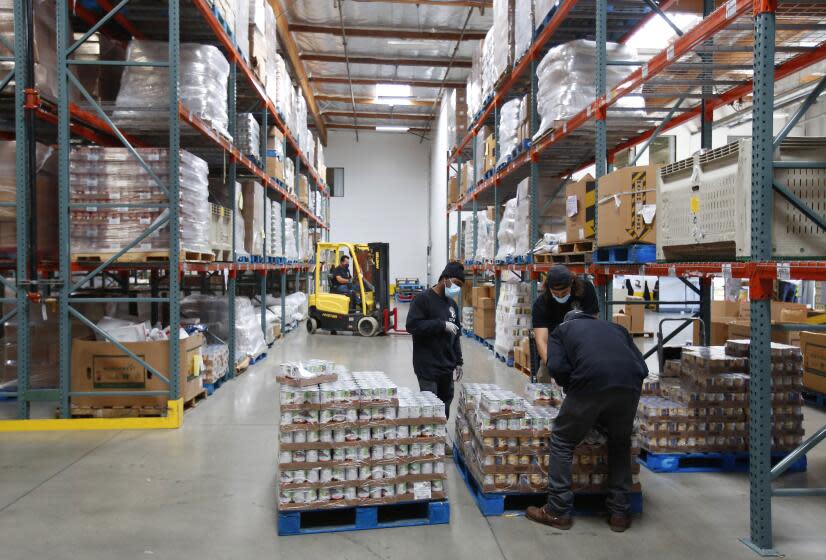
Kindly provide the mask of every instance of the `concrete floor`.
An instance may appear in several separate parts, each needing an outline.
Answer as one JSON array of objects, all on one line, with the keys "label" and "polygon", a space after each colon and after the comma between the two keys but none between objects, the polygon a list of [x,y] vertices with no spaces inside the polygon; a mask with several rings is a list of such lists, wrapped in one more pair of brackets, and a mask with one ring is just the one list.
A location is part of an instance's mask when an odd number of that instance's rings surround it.
[{"label": "concrete floor", "polygon": [[[686,474],[655,475],[642,469],[645,512],[628,534],[612,534],[601,519],[579,518],[570,532],[554,531],[518,517],[482,518],[454,466],[449,467],[448,489],[452,510],[451,525],[277,538],[276,531],[277,389],[273,371],[282,360],[322,357],[346,363],[351,369],[383,370],[400,385],[416,386],[410,363],[411,340],[404,336],[374,339],[321,335],[310,337],[302,331],[290,334],[272,350],[267,361],[255,366],[187,414],[184,427],[178,431],[2,434],[0,444],[0,559],[17,560],[145,558],[170,559],[328,558],[351,559],[392,558],[396,560],[431,558],[473,559],[571,558],[592,560],[614,558],[696,559],[703,558],[752,559],[756,557],[737,540],[748,534],[748,483],[746,475]],[[826,547],[826,500],[815,498],[774,500],[775,547],[794,560],[823,558]],[[489,381],[519,391],[526,381],[520,373],[499,363],[480,344],[464,339],[466,381]],[[809,473],[785,476],[779,485],[826,487],[826,446],[809,454]],[[826,423],[826,415],[807,407],[807,434]]]}]

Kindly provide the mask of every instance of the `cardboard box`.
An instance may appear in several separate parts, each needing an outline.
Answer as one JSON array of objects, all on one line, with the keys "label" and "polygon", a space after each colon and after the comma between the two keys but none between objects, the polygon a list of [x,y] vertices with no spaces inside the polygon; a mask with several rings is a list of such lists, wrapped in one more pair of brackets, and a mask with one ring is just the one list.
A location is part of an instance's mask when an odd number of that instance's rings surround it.
[{"label": "cardboard box", "polygon": [[800,333],[800,342],[801,348],[804,358],[804,366],[803,381],[804,387],[820,393],[826,394],[826,333],[818,333],[805,331]]},{"label": "cardboard box", "polygon": [[580,181],[569,183],[566,187],[566,242],[570,242],[591,239],[595,236],[594,223],[596,212],[596,182],[590,174],[583,177]]},{"label": "cardboard box", "polygon": [[[805,322],[805,316],[800,313],[807,314],[807,308],[805,304],[794,303],[775,301],[771,301],[771,317],[773,321],[794,322]],[[750,301],[743,301],[739,303],[739,317],[746,319],[750,318]],[[791,320],[783,321],[784,316],[788,318],[797,318],[801,320]],[[789,311],[797,311],[797,314],[787,312]],[[788,311],[784,314],[784,310]]]},{"label": "cardboard box", "polygon": [[495,338],[495,310],[491,310],[479,308],[474,308],[474,333],[479,336],[485,339]]},{"label": "cardboard box", "polygon": [[658,165],[621,168],[600,178],[598,185],[599,199],[597,209],[599,227],[597,233],[597,246],[615,246],[639,243],[650,244],[656,243],[656,218],[653,212],[656,207],[656,190]]},{"label": "cardboard box", "polygon": [[462,289],[462,307],[473,307],[473,279],[469,277],[464,283],[464,287]]},{"label": "cardboard box", "polygon": [[475,308],[482,306],[480,300],[484,298],[495,298],[495,287],[490,284],[481,284],[477,286],[473,286],[472,291],[472,306]]},{"label": "cardboard box", "polygon": [[[750,339],[750,320],[741,320],[732,321],[728,325],[728,338],[733,339]],[[778,343],[796,346],[800,346],[800,331],[785,331],[772,329],[771,336],[771,340]],[[777,321],[772,321],[772,325],[781,324]]]},{"label": "cardboard box", "polygon": [[483,297],[479,299],[479,309],[488,310],[494,310],[496,305],[495,300],[491,297]]},{"label": "cardboard box", "polygon": [[631,331],[631,320],[630,316],[629,316],[624,313],[618,313],[612,315],[613,322],[624,327],[626,330]]},{"label": "cardboard box", "polygon": [[[644,316],[645,306],[640,304],[634,305],[625,305],[625,314],[629,317],[630,323],[630,327],[627,328],[631,334],[640,334],[645,332]],[[626,301],[644,301],[643,297],[633,296],[626,296]]]},{"label": "cardboard box", "polygon": [[297,194],[298,200],[306,204],[309,204],[309,185],[307,177],[304,175],[299,175],[299,179],[298,184],[299,189]]},{"label": "cardboard box", "polygon": [[473,172],[473,164],[470,160],[461,165],[461,170],[462,174],[461,181],[459,185],[459,189],[460,197],[464,197],[474,179]]},{"label": "cardboard box", "polygon": [[267,157],[266,162],[266,169],[267,173],[270,177],[284,181],[285,179],[285,174],[284,165],[280,158],[274,157]]},{"label": "cardboard box", "polygon": [[459,182],[457,176],[451,176],[448,181],[448,203],[452,204],[458,201],[460,197],[459,190]]},{"label": "cardboard box", "polygon": [[[80,392],[159,391],[169,389],[165,382],[109,342],[80,339],[74,339],[72,346],[72,390]],[[203,389],[201,375],[201,349],[205,343],[203,334],[197,333],[180,341],[179,382],[179,394],[186,402],[199,394]],[[168,395],[150,396],[126,396],[72,396],[72,405],[84,407],[116,407],[125,406],[166,408]],[[124,343],[125,347],[143,359],[147,364],[168,377],[169,353],[169,341]]]},{"label": "cardboard box", "polygon": [[491,134],[484,139],[484,151],[485,163],[483,168],[485,172],[495,167],[496,163],[495,151],[496,149],[496,139],[494,134]]},{"label": "cardboard box", "polygon": [[256,26],[251,25],[249,29],[249,48],[250,64],[253,71],[261,82],[263,86],[266,86],[267,71],[266,73],[268,53],[265,34],[263,30],[259,30]]},{"label": "cardboard box", "polygon": [[[740,302],[735,301],[715,300],[711,302],[711,324],[705,327],[710,330],[711,345],[724,345],[726,340],[730,338],[728,335],[728,324],[738,319],[740,311]],[[693,343],[701,346],[702,342],[700,335],[700,323],[695,321],[693,327]]]}]

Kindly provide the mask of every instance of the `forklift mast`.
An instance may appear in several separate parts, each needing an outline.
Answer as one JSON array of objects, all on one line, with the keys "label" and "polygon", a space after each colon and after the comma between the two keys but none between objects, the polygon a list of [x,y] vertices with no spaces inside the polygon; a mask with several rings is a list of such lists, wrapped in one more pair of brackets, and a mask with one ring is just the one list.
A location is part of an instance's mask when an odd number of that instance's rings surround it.
[{"label": "forklift mast", "polygon": [[368,243],[374,268],[376,273],[376,279],[374,295],[376,311],[380,312],[382,315],[390,310],[389,283],[389,243],[377,243]]}]

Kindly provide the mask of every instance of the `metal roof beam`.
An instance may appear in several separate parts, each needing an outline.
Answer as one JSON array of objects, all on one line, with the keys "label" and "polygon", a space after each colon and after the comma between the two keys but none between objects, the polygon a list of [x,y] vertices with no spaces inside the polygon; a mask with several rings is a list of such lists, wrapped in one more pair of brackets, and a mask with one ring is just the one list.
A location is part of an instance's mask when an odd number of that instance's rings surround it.
[{"label": "metal roof beam", "polygon": [[[449,88],[462,88],[467,86],[466,82],[459,81],[451,82],[443,82],[440,80],[412,80],[389,78],[369,78],[361,77],[359,78],[352,78],[352,85],[366,85],[389,84],[408,85],[412,87],[427,88],[438,88],[442,86]],[[309,81],[317,83],[350,84],[351,80],[346,76],[332,76],[325,75],[321,76],[310,76]]]},{"label": "metal roof beam", "polygon": [[[446,58],[406,58],[390,57],[355,55],[349,55],[349,63],[356,64],[427,67],[447,67],[450,63],[450,59]],[[306,61],[319,62],[346,63],[346,58],[344,55],[323,53],[301,53],[302,60]],[[454,67],[470,68],[472,64],[471,59],[461,59],[453,62]]]},{"label": "metal roof beam", "polygon": [[[456,41],[460,40],[471,41],[484,39],[486,32],[480,31],[466,31],[463,35],[461,32],[446,30],[426,30],[383,28],[351,28],[347,27],[347,37],[387,38],[411,40]],[[296,33],[309,33],[341,36],[341,30],[340,26],[306,24],[302,23],[289,24],[289,29]],[[269,0],[274,3],[280,0]]]}]

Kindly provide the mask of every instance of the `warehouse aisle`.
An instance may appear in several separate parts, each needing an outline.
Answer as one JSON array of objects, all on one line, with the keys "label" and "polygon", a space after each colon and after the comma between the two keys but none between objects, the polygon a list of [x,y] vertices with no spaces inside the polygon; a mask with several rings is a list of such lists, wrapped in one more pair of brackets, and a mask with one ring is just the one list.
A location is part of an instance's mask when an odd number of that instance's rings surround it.
[{"label": "warehouse aisle", "polygon": [[[282,360],[321,356],[348,364],[353,370],[383,370],[400,385],[416,386],[410,365],[411,339],[402,335],[379,339],[354,339],[348,336],[307,335],[302,331],[288,335],[263,364],[254,367],[187,414],[183,430],[162,432],[44,433],[4,435],[0,447],[0,539],[3,560],[148,558],[171,559],[326,558],[334,551],[337,559],[393,558],[399,560],[430,558],[474,559],[579,558],[726,558],[750,560],[756,557],[736,540],[747,534],[748,481],[744,475],[655,475],[642,470],[646,512],[629,534],[614,535],[600,519],[580,518],[568,534],[535,525],[521,518],[482,518],[453,466],[448,469],[452,514],[451,525],[276,538],[276,386],[272,370]],[[821,558],[826,542],[821,523],[826,516],[826,500],[813,498],[775,501],[775,545],[792,559]],[[520,391],[524,382],[515,371],[500,364],[480,344],[464,339],[467,381],[489,381]],[[783,480],[792,485],[826,486],[826,447],[809,456],[809,474],[791,476]],[[826,415],[806,408],[808,433],[826,422]]]}]

